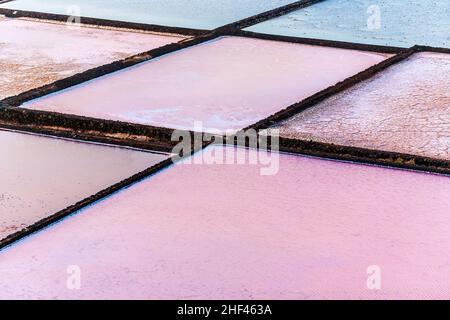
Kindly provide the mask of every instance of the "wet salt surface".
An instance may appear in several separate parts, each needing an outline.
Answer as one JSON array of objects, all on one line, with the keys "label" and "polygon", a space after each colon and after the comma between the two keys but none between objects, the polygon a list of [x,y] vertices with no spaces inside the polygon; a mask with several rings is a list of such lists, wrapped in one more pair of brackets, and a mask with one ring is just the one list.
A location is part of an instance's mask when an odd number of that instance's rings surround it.
[{"label": "wet salt surface", "polygon": [[68,27],[62,23],[39,22],[21,19],[0,18],[0,99],[19,94],[28,90],[42,86],[92,68],[125,58],[132,55],[181,40],[181,37],[177,37],[120,31],[112,29],[103,29],[91,27]]},{"label": "wet salt surface", "polygon": [[313,107],[302,112],[274,127],[280,130],[280,135],[286,137],[326,142],[330,143],[405,153],[450,160],[450,55],[437,53],[418,53],[370,79],[324,101]]},{"label": "wet salt surface", "polygon": [[[314,299],[318,298],[337,299],[446,299],[450,298],[449,263],[450,224],[448,195],[450,191],[450,181],[447,177],[280,154],[278,175],[260,176],[260,169],[267,165],[196,165],[178,164],[110,197],[67,219],[0,252],[1,284],[0,298],[117,299]],[[382,290],[367,289],[367,268],[373,264],[381,268]],[[81,272],[81,290],[67,290],[67,267],[77,265]],[[227,152],[234,156],[259,156],[262,161],[264,153],[227,148]],[[207,149],[217,155],[224,149],[217,147]],[[277,154],[272,154],[274,164]]]},{"label": "wet salt surface", "polygon": [[165,159],[166,155],[139,151],[96,144],[82,143],[59,139],[7,131],[0,131],[0,148],[1,152],[0,163],[0,240],[87,197],[96,193],[153,165]]},{"label": "wet salt surface", "polygon": [[450,0],[404,0],[400,1],[378,0],[328,0],[288,14],[250,27],[247,30],[263,33],[351,42],[402,47],[410,47],[416,44],[450,48]]},{"label": "wet salt surface", "polygon": [[78,10],[80,16],[132,22],[201,29],[212,29],[294,2],[296,0],[216,0],[212,1],[198,0],[135,0],[131,1],[127,0],[38,0],[17,0],[0,6],[0,7],[13,9],[71,15]]},{"label": "wet salt surface", "polygon": [[39,99],[28,102],[22,107],[78,115],[180,129],[195,129],[194,122],[201,122],[205,131],[221,130],[221,131],[242,129],[284,108],[386,59],[389,55],[357,51],[236,37],[223,37],[218,39],[146,62]]}]

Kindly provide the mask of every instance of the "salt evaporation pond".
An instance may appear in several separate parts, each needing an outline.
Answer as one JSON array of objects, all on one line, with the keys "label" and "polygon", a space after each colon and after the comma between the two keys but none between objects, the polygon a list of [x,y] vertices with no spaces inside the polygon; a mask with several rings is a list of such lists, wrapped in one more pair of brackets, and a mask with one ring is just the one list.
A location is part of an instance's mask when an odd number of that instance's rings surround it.
[{"label": "salt evaporation pond", "polygon": [[391,67],[375,76],[300,113],[274,127],[280,130],[280,135],[284,137],[318,141],[337,144],[405,153],[450,160],[450,54],[430,53],[416,53],[405,61]]},{"label": "salt evaporation pond", "polygon": [[75,27],[56,22],[5,18],[0,18],[0,99],[15,95],[53,82],[73,75],[77,73],[140,53],[183,39],[182,37],[157,35],[140,32],[133,32],[83,26]]},{"label": "salt evaporation pond", "polygon": [[[26,103],[22,107],[38,110],[43,110],[98,118],[180,129],[193,129],[207,131],[230,131],[242,129],[286,107],[322,90],[386,59],[390,55],[359,51],[237,37],[222,37],[215,40],[170,54],[140,64]],[[200,129],[195,127],[196,122],[202,124]]]},{"label": "salt evaporation pond", "polygon": [[407,0],[397,1],[375,0],[358,0],[354,1],[342,0],[327,0],[308,7],[250,27],[246,30],[262,33],[309,38],[314,38],[358,43],[404,47],[411,47],[415,44],[450,48],[450,0]]},{"label": "salt evaporation pond", "polygon": [[[0,252],[1,284],[0,299],[46,298],[60,299],[449,299],[450,283],[448,279],[449,209],[450,182],[449,177],[316,159],[293,155],[258,152],[229,148],[224,150],[231,156],[258,157],[262,165],[177,164],[62,221]],[[370,273],[381,271],[381,290],[370,290],[367,284]],[[215,147],[206,151],[218,156],[224,149]],[[270,167],[275,175],[261,175],[261,169]],[[79,283],[79,290],[73,289]]]},{"label": "salt evaporation pond", "polygon": [[47,13],[71,15],[79,15],[87,17],[151,24],[199,29],[212,29],[294,2],[293,0],[216,0],[212,1],[198,0],[133,0],[131,4],[129,0],[38,0],[17,0],[12,2],[0,5],[0,7],[19,10],[43,12]]},{"label": "salt evaporation pond", "polygon": [[0,240],[34,223],[123,180],[167,158],[165,154],[138,151],[131,149],[88,143],[84,143],[42,136],[1,130],[0,135],[0,148],[1,152],[0,163],[1,178],[0,183]]}]

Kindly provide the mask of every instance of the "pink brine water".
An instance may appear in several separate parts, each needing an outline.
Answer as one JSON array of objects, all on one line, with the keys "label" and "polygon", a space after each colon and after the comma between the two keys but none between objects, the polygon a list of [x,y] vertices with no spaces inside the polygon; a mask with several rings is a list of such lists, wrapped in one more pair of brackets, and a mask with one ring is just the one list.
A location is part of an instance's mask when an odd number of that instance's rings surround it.
[{"label": "pink brine water", "polygon": [[343,92],[332,97],[276,126],[282,136],[300,139],[322,141],[330,143],[405,153],[450,160],[450,54],[428,53],[417,53],[406,60]]},{"label": "pink brine water", "polygon": [[[177,164],[15,245],[0,253],[1,298],[36,298],[215,299],[335,299],[348,298],[369,299],[450,298],[449,265],[450,224],[449,209],[450,181],[448,177],[323,160],[287,154],[273,155],[266,160],[279,168],[276,175],[260,175],[262,165]],[[80,290],[72,290],[66,285],[70,276],[70,265],[80,272]],[[380,271],[380,290],[374,289],[370,281],[373,270]],[[262,156],[255,151],[225,149],[233,155]]]}]

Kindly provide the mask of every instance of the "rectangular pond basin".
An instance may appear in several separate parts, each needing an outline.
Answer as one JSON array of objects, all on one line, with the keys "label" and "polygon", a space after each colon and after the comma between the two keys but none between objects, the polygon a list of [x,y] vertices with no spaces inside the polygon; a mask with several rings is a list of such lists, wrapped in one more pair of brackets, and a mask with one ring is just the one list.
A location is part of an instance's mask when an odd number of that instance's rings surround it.
[{"label": "rectangular pond basin", "polygon": [[352,87],[298,114],[273,127],[280,130],[280,135],[284,137],[315,141],[418,155],[446,160],[450,160],[450,54],[424,52],[415,54],[406,60],[392,66],[371,78]]},{"label": "rectangular pond basin", "polygon": [[225,132],[242,129],[286,107],[322,90],[386,59],[389,55],[359,51],[237,37],[223,37],[145,62],[137,65],[26,103],[22,106],[31,109],[48,111],[179,129],[197,129],[194,124],[199,122],[203,131]]},{"label": "rectangular pond basin", "polygon": [[1,174],[0,185],[0,240],[36,222],[70,206],[162,161],[168,157],[166,154],[154,153],[90,143],[83,143],[43,136],[0,130],[0,170]]},{"label": "rectangular pond basin", "polygon": [[[7,248],[0,252],[1,299],[47,298],[58,299],[422,299],[450,299],[450,285],[448,272],[450,233],[449,201],[450,177],[330,161],[287,154],[270,154],[242,149],[214,147],[206,149],[206,154],[197,153],[193,162],[179,163],[68,218]],[[258,165],[248,161],[244,164],[206,164],[221,158],[220,153],[226,153],[228,161],[238,157],[256,158]],[[381,290],[370,290],[367,284],[373,272],[381,272]],[[71,290],[76,283],[80,275],[80,290]]]},{"label": "rectangular pond basin", "polygon": [[118,30],[83,26],[76,27],[57,22],[4,18],[0,18],[0,99],[15,95],[36,88],[90,69],[171,43],[179,41],[183,37],[157,35],[148,33],[123,31]]},{"label": "rectangular pond basin", "polygon": [[1,8],[69,15],[80,15],[86,17],[132,22],[198,29],[212,29],[294,2],[294,0],[216,0],[212,1],[198,0],[133,0],[130,4],[130,0],[38,0],[18,0],[0,5]]},{"label": "rectangular pond basin", "polygon": [[404,0],[400,1],[366,0],[351,1],[347,0],[326,0],[308,7],[250,27],[245,30],[262,33],[309,38],[314,38],[348,42],[401,47],[411,47],[415,44],[450,48],[450,0]]}]

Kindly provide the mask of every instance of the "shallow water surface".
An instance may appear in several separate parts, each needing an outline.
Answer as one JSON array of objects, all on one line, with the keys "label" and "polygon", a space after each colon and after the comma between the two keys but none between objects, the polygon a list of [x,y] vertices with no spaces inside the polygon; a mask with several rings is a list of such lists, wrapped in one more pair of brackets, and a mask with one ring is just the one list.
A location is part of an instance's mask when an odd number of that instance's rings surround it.
[{"label": "shallow water surface", "polygon": [[[450,284],[448,280],[449,208],[450,178],[442,176],[330,161],[285,154],[272,154],[269,158],[262,152],[216,148],[206,149],[217,156],[224,151],[231,157],[258,157],[280,167],[276,175],[260,175],[260,169],[269,165],[238,165],[178,164],[102,201],[63,221],[0,252],[1,284],[0,298],[117,299],[406,299],[449,299]],[[375,265],[381,269],[382,290],[369,290],[367,286],[367,268]],[[67,290],[68,267],[73,265],[81,271],[81,290]]]},{"label": "shallow water surface", "polygon": [[141,171],[167,158],[167,155],[89,143],[83,143],[35,135],[0,130],[0,240],[16,232],[75,203]]},{"label": "shallow water surface", "polygon": [[298,114],[274,127],[280,130],[280,135],[285,137],[319,141],[337,144],[405,153],[450,160],[450,55],[438,53],[418,53],[406,60],[389,68],[373,77]]},{"label": "shallow water surface", "polygon": [[247,30],[263,33],[310,38],[314,38],[349,42],[402,47],[410,47],[416,44],[450,48],[450,1],[446,0],[327,0],[311,6],[265,22],[249,27]]},{"label": "shallow water surface", "polygon": [[212,29],[294,2],[294,0],[177,0],[60,0],[17,0],[0,6],[2,7],[22,10],[71,15],[75,15],[74,12],[81,16],[123,21],[200,29]]}]

